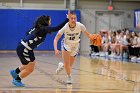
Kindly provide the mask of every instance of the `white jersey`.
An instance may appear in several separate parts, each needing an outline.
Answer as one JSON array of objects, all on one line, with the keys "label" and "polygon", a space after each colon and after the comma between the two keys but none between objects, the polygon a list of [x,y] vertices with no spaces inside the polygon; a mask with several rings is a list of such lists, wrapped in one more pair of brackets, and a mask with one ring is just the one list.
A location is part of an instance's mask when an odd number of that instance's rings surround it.
[{"label": "white jersey", "polygon": [[108,43],[109,41],[110,40],[106,37],[102,37],[102,44]]},{"label": "white jersey", "polygon": [[76,22],[76,26],[74,28],[70,28],[68,23],[66,24],[65,25],[61,30],[60,29],[58,33],[62,35],[63,33],[64,35],[64,39],[62,41],[61,46],[61,50],[69,51],[71,56],[76,56],[78,54],[79,48],[80,39],[81,31],[84,32],[82,31],[86,31],[86,27],[81,23],[80,22]]},{"label": "white jersey", "polygon": [[70,28],[68,23],[66,24],[65,25],[61,30],[60,29],[58,33],[62,35],[63,33],[64,35],[64,43],[67,44],[72,43],[70,44],[75,43],[79,43],[80,41],[80,37],[81,31],[84,32],[82,31],[86,31],[86,27],[81,23],[80,22],[76,22],[76,26],[74,28]]},{"label": "white jersey", "polygon": [[140,37],[137,38],[137,43],[140,44]]}]

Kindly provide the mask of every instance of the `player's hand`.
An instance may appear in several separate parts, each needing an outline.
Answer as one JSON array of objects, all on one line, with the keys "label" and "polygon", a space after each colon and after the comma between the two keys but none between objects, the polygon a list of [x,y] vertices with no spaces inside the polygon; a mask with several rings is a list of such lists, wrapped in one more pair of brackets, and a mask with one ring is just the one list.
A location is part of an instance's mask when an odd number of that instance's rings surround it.
[{"label": "player's hand", "polygon": [[71,16],[70,9],[68,10],[68,14],[66,14],[68,19],[70,19]]},{"label": "player's hand", "polygon": [[60,51],[59,50],[55,50],[55,56],[58,57],[59,57],[60,53]]}]

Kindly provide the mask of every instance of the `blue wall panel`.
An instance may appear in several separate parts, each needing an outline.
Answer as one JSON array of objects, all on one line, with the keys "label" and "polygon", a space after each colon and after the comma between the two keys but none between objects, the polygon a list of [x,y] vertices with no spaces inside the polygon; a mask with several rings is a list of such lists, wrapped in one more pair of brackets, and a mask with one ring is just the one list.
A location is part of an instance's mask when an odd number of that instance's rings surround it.
[{"label": "blue wall panel", "polygon": [[[67,12],[67,10],[30,10],[12,9],[0,9],[0,23],[1,21],[0,28],[0,50],[15,50],[19,41],[25,36],[26,31],[30,29],[32,26],[34,22],[37,17],[43,15],[47,15],[51,16],[52,23],[51,26],[57,26],[57,25],[65,20]],[[47,35],[45,42],[36,49],[38,50],[53,50],[53,41],[56,34],[57,33],[54,33],[50,35]],[[77,18],[78,16],[77,20],[80,21],[80,11],[78,10],[76,10]],[[60,48],[60,40],[58,44],[59,50]]]}]

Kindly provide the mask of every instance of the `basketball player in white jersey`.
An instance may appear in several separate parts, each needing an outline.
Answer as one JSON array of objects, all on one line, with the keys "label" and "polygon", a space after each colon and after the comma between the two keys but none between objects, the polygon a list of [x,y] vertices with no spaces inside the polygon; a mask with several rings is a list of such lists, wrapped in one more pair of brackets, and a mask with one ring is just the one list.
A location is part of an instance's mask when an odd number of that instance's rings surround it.
[{"label": "basketball player in white jersey", "polygon": [[91,34],[86,31],[86,27],[82,24],[83,23],[77,22],[77,18],[75,13],[71,11],[71,16],[68,23],[66,24],[65,25],[61,30],[59,30],[54,40],[54,44],[55,54],[57,58],[60,52],[57,48],[57,43],[61,36],[64,34],[64,37],[61,44],[62,56],[64,62],[64,66],[62,63],[58,65],[58,69],[56,71],[57,74],[63,67],[63,65],[66,71],[67,77],[67,82],[65,83],[70,84],[72,83],[71,76],[71,72],[72,66],[75,60],[76,55],[78,54],[80,42],[80,35],[82,31],[90,40]]}]

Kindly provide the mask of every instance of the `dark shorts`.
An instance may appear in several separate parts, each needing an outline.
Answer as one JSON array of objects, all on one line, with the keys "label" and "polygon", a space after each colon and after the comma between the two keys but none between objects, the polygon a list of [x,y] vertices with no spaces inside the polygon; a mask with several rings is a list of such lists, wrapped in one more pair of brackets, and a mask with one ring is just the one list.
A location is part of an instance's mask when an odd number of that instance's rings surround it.
[{"label": "dark shorts", "polygon": [[29,50],[20,43],[19,43],[16,50],[18,56],[20,60],[23,65],[27,65],[29,62],[33,62],[35,59],[34,53],[33,50]]}]

